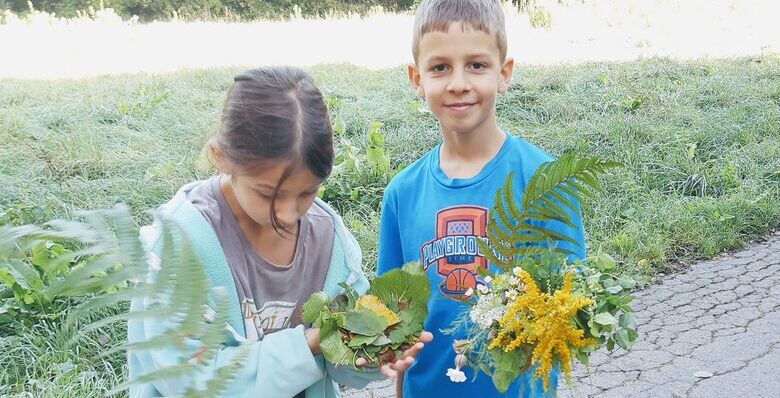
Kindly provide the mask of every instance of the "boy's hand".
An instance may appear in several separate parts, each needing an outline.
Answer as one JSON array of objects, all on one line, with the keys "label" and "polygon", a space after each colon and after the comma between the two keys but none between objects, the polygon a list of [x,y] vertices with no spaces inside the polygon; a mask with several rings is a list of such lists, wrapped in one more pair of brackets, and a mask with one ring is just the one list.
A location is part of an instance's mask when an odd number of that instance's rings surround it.
[{"label": "boy's hand", "polygon": [[[424,347],[424,344],[433,340],[433,335],[429,332],[423,331],[418,339],[418,342],[403,352],[402,356],[394,361],[386,364],[380,367],[380,371],[388,378],[395,381],[397,378],[399,373],[405,372],[413,363],[415,358]],[[357,367],[369,365],[369,362],[364,358],[358,358],[355,364]]]}]

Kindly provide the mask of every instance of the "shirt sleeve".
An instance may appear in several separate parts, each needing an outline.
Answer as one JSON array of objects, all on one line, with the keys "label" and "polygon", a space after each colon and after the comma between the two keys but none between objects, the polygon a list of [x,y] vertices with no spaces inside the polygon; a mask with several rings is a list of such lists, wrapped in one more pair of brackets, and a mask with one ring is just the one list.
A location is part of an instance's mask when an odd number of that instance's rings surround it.
[{"label": "shirt sleeve", "polygon": [[[267,335],[263,340],[236,346],[223,345],[209,358],[202,358],[200,366],[193,367],[194,373],[184,376],[147,380],[155,374],[161,375],[179,368],[183,358],[197,358],[205,347],[198,338],[185,339],[184,346],[178,349],[168,345],[146,349],[128,349],[129,378],[136,381],[130,388],[130,398],[149,396],[147,392],[154,392],[153,396],[173,396],[182,394],[189,389],[204,390],[210,382],[218,379],[222,370],[232,366],[237,366],[232,378],[227,381],[227,390],[222,392],[221,397],[289,396],[297,394],[324,377],[324,372],[319,366],[306,341],[302,325]],[[167,330],[168,320],[132,319],[128,323],[128,340],[132,343],[140,343],[158,340]],[[131,303],[131,311],[143,310],[145,299],[137,298]]]},{"label": "shirt sleeve", "polygon": [[377,275],[380,275],[393,269],[401,267],[404,262],[400,232],[399,225],[397,199],[393,189],[389,188],[385,192],[382,202],[380,217],[380,222],[377,267]]}]

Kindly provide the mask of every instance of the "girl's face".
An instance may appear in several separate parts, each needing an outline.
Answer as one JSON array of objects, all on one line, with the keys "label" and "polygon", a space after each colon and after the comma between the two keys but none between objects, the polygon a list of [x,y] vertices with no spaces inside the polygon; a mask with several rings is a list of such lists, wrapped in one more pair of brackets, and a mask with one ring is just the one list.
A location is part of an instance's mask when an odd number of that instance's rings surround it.
[{"label": "girl's face", "polygon": [[[272,227],[271,206],[277,184],[289,163],[279,162],[273,166],[248,175],[231,174],[230,183],[237,202],[247,217],[253,220],[260,228]],[[322,180],[315,176],[305,167],[299,167],[294,169],[289,176],[278,189],[274,206],[280,229],[279,233],[284,233],[281,229],[289,231],[297,231],[297,223],[312,205],[321,184]]]}]

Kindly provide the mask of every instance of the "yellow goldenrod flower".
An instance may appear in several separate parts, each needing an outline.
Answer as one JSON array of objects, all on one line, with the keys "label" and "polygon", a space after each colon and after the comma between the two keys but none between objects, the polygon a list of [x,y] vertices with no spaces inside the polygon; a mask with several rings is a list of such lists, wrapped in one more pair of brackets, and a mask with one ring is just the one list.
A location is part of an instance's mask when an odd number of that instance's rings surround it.
[{"label": "yellow goldenrod flower", "polygon": [[573,319],[579,310],[592,305],[592,301],[587,298],[571,294],[572,284],[572,272],[566,274],[562,288],[551,295],[540,291],[529,273],[521,269],[518,275],[523,283],[523,291],[516,299],[508,304],[506,313],[499,321],[499,332],[488,348],[500,348],[506,352],[512,351],[526,344],[534,347],[530,361],[539,365],[535,373],[535,377],[541,377],[546,391],[553,362],[553,355],[557,354],[564,372],[570,374],[571,353],[568,347],[579,348],[592,344],[592,340],[583,338],[584,331],[575,327]]}]

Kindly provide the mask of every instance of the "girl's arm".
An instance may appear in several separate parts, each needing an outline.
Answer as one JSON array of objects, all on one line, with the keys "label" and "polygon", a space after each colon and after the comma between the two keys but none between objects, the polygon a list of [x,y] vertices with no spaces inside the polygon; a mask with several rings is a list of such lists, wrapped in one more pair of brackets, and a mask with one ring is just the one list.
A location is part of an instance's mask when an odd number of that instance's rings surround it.
[{"label": "girl's arm", "polygon": [[[293,396],[325,377],[324,370],[315,358],[313,350],[318,351],[318,337],[300,326],[266,335],[263,340],[242,345],[222,345],[213,358],[206,359],[198,356],[203,347],[198,339],[187,339],[184,351],[171,348],[144,350],[132,350],[128,351],[129,367],[129,376],[131,380],[146,374],[155,373],[179,364],[183,357],[201,363],[193,377],[162,380],[135,386],[130,390],[130,398],[148,396],[143,391],[154,391],[165,396],[180,395],[188,388],[205,389],[207,382],[214,378],[220,368],[229,364],[237,362],[241,364],[222,396],[230,397]],[[145,341],[166,331],[166,322],[160,320],[138,319],[128,322],[128,339],[132,342]],[[134,300],[131,304],[131,310],[141,310],[146,306],[141,300]]]}]

